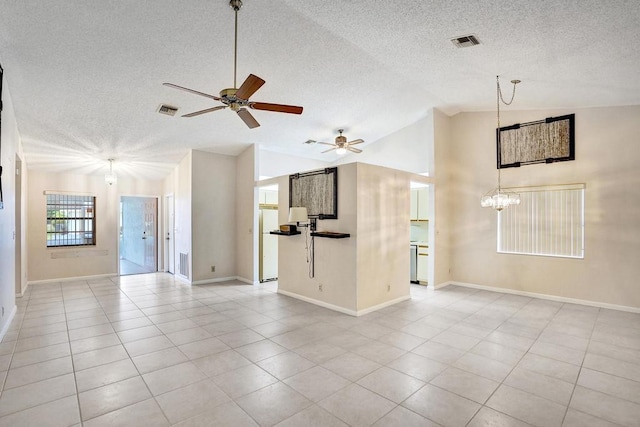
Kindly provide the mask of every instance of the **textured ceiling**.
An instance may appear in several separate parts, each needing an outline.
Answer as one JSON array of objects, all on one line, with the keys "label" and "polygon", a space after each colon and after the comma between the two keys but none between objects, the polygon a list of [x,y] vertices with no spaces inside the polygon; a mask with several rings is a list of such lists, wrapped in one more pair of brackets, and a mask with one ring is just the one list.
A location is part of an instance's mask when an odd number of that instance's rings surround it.
[{"label": "textured ceiling", "polygon": [[[302,144],[308,139],[332,141],[337,128],[345,128],[348,139],[363,138],[369,144],[424,117],[433,106],[451,115],[463,111],[492,110],[495,104],[495,75],[500,75],[505,83],[514,78],[523,80],[512,108],[521,109],[640,105],[640,3],[636,0],[459,1],[283,0],[245,0],[239,15],[238,84],[251,72],[267,81],[251,100],[305,106],[301,116],[260,111],[251,112],[262,126],[251,131],[228,109],[192,118],[180,118],[182,114],[218,105],[215,101],[162,86],[165,81],[213,94],[233,85],[233,13],[226,0],[80,1],[1,0],[0,7],[0,53],[29,168],[49,170],[70,170],[82,173],[105,173],[110,156],[116,159],[114,167],[121,175],[156,179],[165,175],[192,147],[235,156],[251,144],[259,144],[266,149],[331,161],[335,153],[319,154],[323,147]],[[483,44],[460,50],[448,40],[473,32]],[[155,111],[162,102],[180,107],[177,117],[168,117]]]}]

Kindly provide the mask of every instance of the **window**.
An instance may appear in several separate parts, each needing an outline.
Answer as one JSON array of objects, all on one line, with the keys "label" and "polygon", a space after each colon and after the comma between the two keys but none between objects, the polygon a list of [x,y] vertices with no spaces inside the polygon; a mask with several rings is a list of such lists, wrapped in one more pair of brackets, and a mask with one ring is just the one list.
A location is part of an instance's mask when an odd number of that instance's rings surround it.
[{"label": "window", "polygon": [[578,258],[584,258],[584,199],[585,185],[581,184],[523,188],[509,190],[519,192],[521,201],[520,205],[503,210],[498,216],[498,252],[508,253]]},{"label": "window", "polygon": [[47,233],[47,247],[78,246],[82,246],[95,245],[95,197],[91,196],[58,194],[47,194],[47,223],[46,227]]}]

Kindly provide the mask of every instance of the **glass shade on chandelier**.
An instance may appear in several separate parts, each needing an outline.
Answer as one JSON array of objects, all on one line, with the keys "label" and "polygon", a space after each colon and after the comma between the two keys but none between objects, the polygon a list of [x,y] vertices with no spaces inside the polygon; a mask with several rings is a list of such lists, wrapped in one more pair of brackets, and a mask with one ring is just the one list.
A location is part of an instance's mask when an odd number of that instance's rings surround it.
[{"label": "glass shade on chandelier", "polygon": [[481,207],[490,207],[496,210],[496,211],[500,211],[507,207],[520,204],[520,198],[519,194],[504,190],[500,188],[496,188],[482,196],[481,201]]},{"label": "glass shade on chandelier", "polygon": [[347,150],[343,147],[340,147],[336,149],[336,153],[339,155],[341,155],[345,154]]},{"label": "glass shade on chandelier", "polygon": [[117,177],[113,171],[113,163],[114,159],[109,159],[109,171],[105,176],[105,183],[109,185],[113,185],[113,184],[117,183]]}]

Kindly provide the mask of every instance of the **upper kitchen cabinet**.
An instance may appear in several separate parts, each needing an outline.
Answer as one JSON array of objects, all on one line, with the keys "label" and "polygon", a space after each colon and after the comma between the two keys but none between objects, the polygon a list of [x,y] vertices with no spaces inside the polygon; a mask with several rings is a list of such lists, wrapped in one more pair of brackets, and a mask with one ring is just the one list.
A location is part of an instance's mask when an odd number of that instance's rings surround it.
[{"label": "upper kitchen cabinet", "polygon": [[411,189],[410,219],[410,220],[414,221],[429,220],[429,190],[428,186],[423,188],[417,188]]}]

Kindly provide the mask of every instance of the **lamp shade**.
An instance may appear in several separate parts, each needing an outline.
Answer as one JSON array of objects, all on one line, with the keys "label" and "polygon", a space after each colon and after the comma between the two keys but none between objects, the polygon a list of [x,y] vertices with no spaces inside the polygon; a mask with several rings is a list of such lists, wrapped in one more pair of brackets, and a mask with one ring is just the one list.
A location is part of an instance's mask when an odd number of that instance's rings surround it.
[{"label": "lamp shade", "polygon": [[307,208],[305,207],[291,207],[289,213],[289,222],[297,222],[295,223],[304,222],[308,222],[309,218],[308,217]]}]

